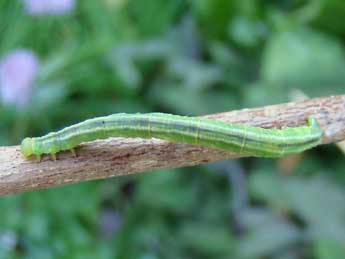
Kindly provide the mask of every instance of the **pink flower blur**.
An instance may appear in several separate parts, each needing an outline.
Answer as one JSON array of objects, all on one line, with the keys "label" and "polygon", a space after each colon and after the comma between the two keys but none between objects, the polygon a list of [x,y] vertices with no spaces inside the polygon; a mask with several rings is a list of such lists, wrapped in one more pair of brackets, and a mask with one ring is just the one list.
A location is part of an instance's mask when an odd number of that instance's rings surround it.
[{"label": "pink flower blur", "polygon": [[10,53],[1,60],[0,61],[0,101],[6,105],[13,105],[22,108],[26,106],[29,103],[33,88],[35,79],[38,71],[38,62],[37,58],[34,53],[28,50],[23,49],[19,49]]},{"label": "pink flower blur", "polygon": [[23,0],[26,12],[31,15],[36,16],[48,14],[59,15],[63,15],[73,10],[75,6],[75,0]]}]

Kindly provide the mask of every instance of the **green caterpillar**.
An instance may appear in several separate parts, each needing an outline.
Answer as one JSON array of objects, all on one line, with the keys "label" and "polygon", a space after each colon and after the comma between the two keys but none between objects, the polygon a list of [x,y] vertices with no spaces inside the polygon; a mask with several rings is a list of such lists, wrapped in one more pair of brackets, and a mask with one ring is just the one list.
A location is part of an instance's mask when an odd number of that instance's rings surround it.
[{"label": "green caterpillar", "polygon": [[56,153],[63,150],[71,150],[75,156],[74,148],[83,142],[112,137],[125,137],[156,138],[176,142],[180,142],[214,148],[252,156],[263,157],[281,157],[298,153],[315,146],[321,142],[322,132],[316,120],[312,118],[308,118],[308,124],[304,126],[280,129],[268,129],[238,124],[233,124],[211,119],[196,117],[191,117],[159,113],[137,114],[130,114],[120,113],[107,116],[90,119],[65,128],[59,131],[50,133],[44,136],[35,138],[25,138],[21,144],[21,151],[26,156],[36,155],[40,161],[41,154],[51,154],[55,161]]}]

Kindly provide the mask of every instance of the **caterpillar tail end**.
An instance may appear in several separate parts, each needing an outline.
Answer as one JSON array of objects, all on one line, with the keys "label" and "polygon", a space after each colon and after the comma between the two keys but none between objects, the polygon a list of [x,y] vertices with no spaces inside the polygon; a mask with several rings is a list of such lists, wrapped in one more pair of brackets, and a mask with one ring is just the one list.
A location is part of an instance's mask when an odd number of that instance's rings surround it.
[{"label": "caterpillar tail end", "polygon": [[76,158],[77,157],[77,153],[75,149],[73,148],[70,149],[70,150],[74,158],[75,157]]},{"label": "caterpillar tail end", "polygon": [[318,141],[316,141],[314,147],[322,142],[323,133],[324,134],[322,129],[319,124],[319,123],[316,118],[310,117],[308,119],[308,125],[310,126],[313,133],[318,139]]},{"label": "caterpillar tail end", "polygon": [[53,153],[52,152],[51,157],[53,160],[54,161],[58,160],[57,159],[57,157],[55,153]]},{"label": "caterpillar tail end", "polygon": [[308,121],[308,125],[314,127],[319,127],[319,125],[316,119],[317,118],[309,117],[307,121]]},{"label": "caterpillar tail end", "polygon": [[308,124],[315,132],[319,133],[320,137],[319,135],[320,138],[320,140],[323,134],[323,132],[319,124],[319,123],[316,118],[310,117],[308,119]]},{"label": "caterpillar tail end", "polygon": [[38,163],[40,163],[42,159],[42,156],[40,155],[36,155],[36,159]]}]

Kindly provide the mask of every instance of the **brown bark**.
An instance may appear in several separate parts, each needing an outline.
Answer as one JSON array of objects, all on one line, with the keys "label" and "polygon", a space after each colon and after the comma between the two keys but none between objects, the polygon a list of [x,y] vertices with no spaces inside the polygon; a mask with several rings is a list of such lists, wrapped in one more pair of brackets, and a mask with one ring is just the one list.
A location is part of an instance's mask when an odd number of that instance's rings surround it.
[{"label": "brown bark", "polygon": [[[30,160],[23,158],[18,146],[0,147],[0,195],[6,195],[11,194],[89,180],[136,173],[163,168],[171,168],[189,166],[225,159],[238,158],[239,155],[191,145],[170,143],[156,139],[145,140],[137,138],[133,139],[114,138],[82,144],[78,149],[78,157],[74,158],[69,152],[63,152],[58,154],[58,161],[52,161],[48,155],[39,163],[34,159]],[[299,102],[295,102],[252,109],[246,109],[206,116],[208,117],[235,123],[248,124],[266,128],[288,126],[296,126],[305,124],[309,116],[316,117],[324,132],[323,144],[335,142],[345,139],[345,95],[338,95]]]}]

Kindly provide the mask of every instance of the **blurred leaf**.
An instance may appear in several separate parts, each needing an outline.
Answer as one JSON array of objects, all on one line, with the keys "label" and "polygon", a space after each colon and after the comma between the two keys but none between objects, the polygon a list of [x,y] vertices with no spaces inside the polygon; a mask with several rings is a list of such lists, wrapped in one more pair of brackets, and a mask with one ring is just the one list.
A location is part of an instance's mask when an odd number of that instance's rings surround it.
[{"label": "blurred leaf", "polygon": [[315,243],[316,257],[316,258],[321,259],[341,259],[345,257],[345,247],[344,242],[340,242],[335,240],[327,239],[320,239]]},{"label": "blurred leaf", "polygon": [[220,69],[222,70],[222,74],[225,87],[230,90],[231,94],[236,96],[244,91],[245,87],[242,87],[252,81],[253,73],[253,69],[256,67],[252,65],[253,59],[252,55],[249,60],[238,54],[235,50],[230,48],[222,42],[213,42],[210,46],[209,50],[214,62],[218,64]]},{"label": "blurred leaf", "polygon": [[239,240],[239,245],[238,243],[240,254],[245,258],[257,258],[266,257],[271,254],[277,253],[278,255],[280,250],[289,249],[289,247],[301,240],[301,233],[295,226],[290,223],[281,221],[271,222],[266,222],[266,224],[262,224],[252,229],[249,229],[247,234]]},{"label": "blurred leaf", "polygon": [[262,63],[261,80],[250,89],[248,99],[250,105],[257,105],[271,103],[273,100],[277,103],[287,101],[288,94],[294,89],[299,89],[310,97],[339,94],[343,92],[343,86],[345,83],[345,75],[342,70],[345,65],[345,59],[344,50],[338,40],[321,33],[305,28],[300,28],[292,31],[286,31],[278,33],[271,38],[265,50]]},{"label": "blurred leaf", "polygon": [[332,33],[338,34],[342,37],[344,37],[345,35],[345,26],[344,24],[339,17],[344,17],[345,15],[345,5],[344,1],[340,0],[315,0],[311,2],[316,2],[321,6],[319,11],[318,16],[313,22],[313,24],[326,31],[328,31]]},{"label": "blurred leaf", "polygon": [[49,85],[45,85],[41,87],[36,90],[33,97],[32,104],[33,109],[38,110],[43,110],[47,108],[52,105],[56,105],[62,102],[67,95],[67,89],[66,85],[62,83],[57,82]]},{"label": "blurred leaf", "polygon": [[197,254],[203,254],[212,257],[222,258],[226,258],[234,256],[233,239],[229,231],[228,231],[222,227],[211,225],[199,224],[195,224],[191,223],[184,226],[179,234],[184,246],[188,248],[193,250]]},{"label": "blurred leaf", "polygon": [[345,195],[344,191],[324,177],[316,177],[309,179],[305,179],[296,177],[292,178],[274,177],[268,174],[256,174],[251,180],[251,187],[253,194],[259,198],[267,201],[273,208],[296,214],[304,221],[308,228],[309,235],[313,238],[327,237],[339,240],[345,241],[345,229],[344,225],[345,213],[345,206],[343,202]]},{"label": "blurred leaf", "polygon": [[[167,172],[151,173],[144,178],[143,178],[138,187],[138,190],[136,194],[137,197],[140,202],[159,210],[166,210],[177,213],[184,213],[195,203],[196,195],[193,188],[188,188],[186,184],[182,179],[181,175],[176,172],[172,171],[165,171]],[[153,193],[152,190],[156,190]]]},{"label": "blurred leaf", "polygon": [[237,101],[234,96],[230,95],[226,95],[221,91],[207,91],[198,91],[191,89],[187,87],[183,87],[176,85],[167,85],[162,82],[156,84],[151,93],[152,98],[163,106],[175,111],[177,113],[185,115],[200,115],[219,112],[224,111],[228,111],[237,106]]},{"label": "blurred leaf", "polygon": [[189,88],[199,90],[208,87],[213,84],[220,82],[223,77],[223,73],[219,67],[213,65],[209,65],[199,62],[188,59],[180,58],[176,58],[169,61],[167,69],[167,73],[181,81],[181,84],[185,85]]},{"label": "blurred leaf", "polygon": [[258,45],[265,37],[267,33],[267,29],[264,23],[259,21],[253,21],[243,16],[236,16],[229,27],[229,36],[233,39],[235,43],[242,47],[252,48]]},{"label": "blurred leaf", "polygon": [[328,222],[341,222],[345,217],[345,205],[343,202],[345,198],[345,192],[335,184],[331,182],[325,177],[315,177],[311,179],[286,179],[285,183],[282,187],[288,197],[291,208],[301,215],[308,223],[313,224],[321,225]]},{"label": "blurred leaf", "polygon": [[133,0],[129,2],[129,11],[133,16],[135,22],[140,33],[145,36],[153,36],[163,32],[165,30],[173,23],[178,11],[183,5],[183,1],[179,0],[137,0],[133,1]]},{"label": "blurred leaf", "polygon": [[281,186],[284,185],[283,180],[278,175],[260,172],[256,172],[250,179],[250,190],[252,194],[255,199],[261,199],[267,201],[272,208],[279,211],[285,211],[289,209],[289,198],[286,196],[288,195]]},{"label": "blurred leaf", "polygon": [[301,83],[308,85],[312,83],[324,84],[326,80],[331,83],[335,83],[344,82],[344,77],[341,71],[341,67],[345,64],[344,55],[344,51],[340,43],[335,39],[327,37],[327,35],[319,33],[306,29],[298,29],[300,30],[283,32],[276,35],[270,41],[264,54],[262,73],[262,81],[274,83],[288,83],[292,84]]},{"label": "blurred leaf", "polygon": [[137,62],[150,61],[159,61],[169,56],[174,50],[172,45],[162,40],[152,40],[148,41],[142,42],[140,44],[136,43],[131,43],[129,42],[118,46],[112,49],[107,59],[115,73],[128,88],[137,89],[139,88],[143,81],[143,77],[142,73],[137,65]]},{"label": "blurred leaf", "polygon": [[230,20],[233,15],[236,11],[234,7],[236,6],[235,1],[221,0],[198,0],[196,1],[192,1],[194,9],[199,20],[200,20],[202,31],[207,36],[213,38],[225,38],[227,27]]}]

